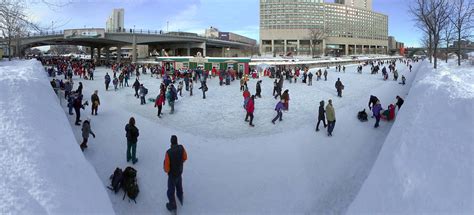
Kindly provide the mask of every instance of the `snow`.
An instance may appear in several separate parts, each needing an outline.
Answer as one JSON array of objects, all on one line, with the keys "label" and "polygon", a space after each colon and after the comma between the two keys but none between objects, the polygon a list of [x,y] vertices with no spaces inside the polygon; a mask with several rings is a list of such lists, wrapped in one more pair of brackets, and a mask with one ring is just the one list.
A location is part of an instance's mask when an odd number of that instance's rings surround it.
[{"label": "snow", "polygon": [[[185,214],[206,213],[287,213],[343,213],[355,197],[368,174],[393,123],[382,122],[378,129],[373,128],[374,120],[362,123],[357,120],[356,113],[366,107],[370,94],[377,95],[381,100],[384,107],[395,100],[395,95],[406,96],[419,65],[415,64],[411,74],[405,65],[398,64],[399,74],[407,77],[407,85],[403,86],[394,81],[383,81],[381,75],[369,75],[369,67],[364,67],[363,74],[356,74],[356,65],[346,66],[346,73],[336,73],[333,66],[329,71],[328,81],[313,81],[313,86],[285,82],[284,87],[290,91],[290,110],[283,113],[283,121],[273,125],[270,120],[276,115],[274,108],[277,101],[271,97],[274,80],[262,78],[262,98],[256,99],[254,129],[244,122],[243,98],[237,80],[229,86],[219,87],[217,77],[208,81],[209,90],[204,101],[198,83],[194,87],[194,96],[190,97],[186,90],[175,104],[175,114],[169,115],[169,106],[164,105],[164,117],[158,120],[157,111],[150,102],[142,106],[131,88],[105,91],[104,82],[105,71],[112,75],[111,70],[99,68],[95,71],[95,81],[75,79],[75,88],[79,80],[83,82],[85,98],[89,98],[94,90],[99,90],[101,105],[97,116],[92,116],[91,127],[98,137],[90,140],[84,155],[95,168],[104,186],[110,184],[109,177],[117,166],[123,168],[132,164],[125,161],[126,142],[124,127],[131,116],[135,117],[140,133],[137,148],[138,163],[134,165],[138,172],[140,191],[136,204],[122,200],[122,194],[108,193],[117,214],[165,213],[167,177],[162,168],[165,153],[170,144],[170,136],[176,134],[188,153],[188,160],[184,165],[183,181],[184,191],[184,206],[178,206],[179,213]],[[314,132],[319,101],[332,99],[335,108],[337,123],[332,137],[327,137],[324,127],[319,133]],[[140,81],[149,89],[149,98],[157,96],[160,80],[143,74]],[[337,98],[334,84],[339,76],[346,87],[342,98]],[[81,140],[80,129],[73,125],[75,116],[69,116],[77,141]],[[256,79],[248,83],[251,93],[255,92]],[[89,116],[90,106],[81,114],[84,119]]]},{"label": "snow", "polygon": [[383,146],[371,172],[353,203],[348,210],[348,214],[364,214],[368,213],[395,214],[415,214],[424,213],[447,214],[474,214],[473,164],[474,122],[474,117],[472,109],[474,105],[474,67],[466,63],[458,67],[453,59],[446,64],[440,61],[438,70],[433,70],[430,64],[424,63],[421,68],[406,100]]},{"label": "snow", "polygon": [[58,104],[58,100],[51,87],[41,64],[36,61],[14,61],[10,62],[2,61],[0,65],[0,128],[0,158],[2,162],[0,169],[1,174],[0,181],[0,214],[46,214],[87,213],[110,214],[114,213],[112,206],[99,179],[92,166],[87,162],[77,146],[71,129],[63,112]]}]

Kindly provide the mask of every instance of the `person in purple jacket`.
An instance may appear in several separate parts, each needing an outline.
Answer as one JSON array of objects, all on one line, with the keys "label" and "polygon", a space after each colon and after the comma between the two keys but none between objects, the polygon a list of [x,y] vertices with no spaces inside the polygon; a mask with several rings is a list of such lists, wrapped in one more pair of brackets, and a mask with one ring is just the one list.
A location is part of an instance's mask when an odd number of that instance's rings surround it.
[{"label": "person in purple jacket", "polygon": [[376,119],[376,124],[375,122],[374,128],[380,127],[379,126],[379,124],[381,116],[380,113],[382,109],[382,107],[380,103],[380,101],[376,101],[378,102],[372,107],[373,116],[374,115]]},{"label": "person in purple jacket", "polygon": [[282,122],[282,111],[284,107],[284,103],[283,103],[284,101],[282,100],[278,102],[275,108],[276,113],[277,111],[277,115],[272,121],[272,123],[275,124],[275,122],[278,118],[280,122],[281,120]]}]

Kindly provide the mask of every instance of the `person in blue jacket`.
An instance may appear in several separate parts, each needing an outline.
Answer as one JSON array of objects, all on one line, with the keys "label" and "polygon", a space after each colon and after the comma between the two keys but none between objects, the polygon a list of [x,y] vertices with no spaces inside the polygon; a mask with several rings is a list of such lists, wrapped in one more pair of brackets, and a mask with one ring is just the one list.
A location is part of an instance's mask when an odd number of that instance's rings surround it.
[{"label": "person in blue jacket", "polygon": [[373,116],[374,115],[376,119],[376,124],[375,122],[374,128],[380,127],[379,126],[379,124],[381,116],[380,111],[381,113],[382,107],[380,103],[380,101],[376,101],[378,102],[372,107]]},{"label": "person in blue jacket", "polygon": [[282,122],[282,111],[284,108],[284,102],[285,101],[281,100],[276,104],[275,111],[277,112],[277,116],[272,120],[272,123],[275,124],[275,122],[278,118],[280,122],[281,120]]}]

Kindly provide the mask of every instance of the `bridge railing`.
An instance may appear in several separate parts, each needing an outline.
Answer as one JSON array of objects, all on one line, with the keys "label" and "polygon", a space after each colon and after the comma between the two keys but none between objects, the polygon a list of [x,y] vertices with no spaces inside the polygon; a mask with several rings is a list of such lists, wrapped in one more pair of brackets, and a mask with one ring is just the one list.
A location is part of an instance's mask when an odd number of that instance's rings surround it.
[{"label": "bridge railing", "polygon": [[26,36],[29,37],[48,36],[55,35],[61,35],[65,32],[62,30],[55,30],[57,31],[52,30],[51,31],[47,31],[33,32],[28,32]]}]

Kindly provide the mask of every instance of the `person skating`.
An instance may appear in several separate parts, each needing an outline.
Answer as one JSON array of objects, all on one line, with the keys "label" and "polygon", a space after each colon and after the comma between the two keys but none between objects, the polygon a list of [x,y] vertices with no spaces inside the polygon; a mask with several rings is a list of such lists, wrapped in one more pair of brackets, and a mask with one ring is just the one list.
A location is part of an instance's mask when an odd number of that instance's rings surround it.
[{"label": "person skating", "polygon": [[90,133],[95,139],[95,135],[94,133],[91,129],[90,124],[90,119],[88,119],[84,121],[82,127],[82,133],[83,141],[80,146],[81,150],[84,151],[88,146],[87,147],[88,140]]},{"label": "person skating", "polygon": [[65,81],[65,85],[64,89],[65,93],[65,99],[67,100],[69,97],[72,91],[73,87],[72,83],[70,82],[72,81]]},{"label": "person skating", "polygon": [[168,88],[168,90],[166,94],[166,97],[168,101],[168,105],[170,106],[171,110],[170,109],[170,114],[173,114],[174,112],[174,108],[175,96],[171,86],[171,84]]},{"label": "person skating", "polygon": [[[378,100],[379,102],[379,99],[375,96],[371,95],[369,101],[368,106],[370,111],[376,104]],[[374,116],[373,114],[372,119]]]},{"label": "person skating", "polygon": [[[254,127],[253,122],[254,114],[253,116],[254,110],[254,101],[255,97],[253,94],[248,101],[246,107],[246,109],[247,113],[245,119],[246,122],[249,122],[249,126]],[[250,116],[250,122],[248,119]]]},{"label": "person skating", "polygon": [[105,86],[107,92],[108,91],[109,85],[111,81],[111,79],[108,73],[107,72],[104,78],[105,82]]},{"label": "person skating", "polygon": [[193,82],[191,81],[190,80],[189,85],[190,96],[193,96]]},{"label": "person skating", "polygon": [[324,100],[320,101],[320,104],[318,112],[318,120],[316,128],[316,131],[319,131],[319,125],[322,120],[324,127],[325,128],[327,127],[326,122],[325,112],[324,105],[324,101],[322,101]]},{"label": "person skating", "polygon": [[397,101],[396,104],[398,108],[399,111],[402,105],[403,105],[404,101],[401,97],[397,95],[396,97]]},{"label": "person skating", "polygon": [[256,92],[255,96],[259,98],[261,98],[261,85],[262,81],[260,79],[258,82],[257,80],[256,88]]},{"label": "person skating", "polygon": [[81,121],[80,118],[80,110],[81,108],[84,109],[84,105],[82,104],[82,100],[83,96],[80,94],[78,94],[78,95],[75,99],[73,103],[73,105],[75,112],[76,116],[75,125],[79,126]]},{"label": "person skating", "polygon": [[184,81],[180,81],[178,84],[178,88],[177,92],[180,94],[178,95],[182,97],[183,82]]},{"label": "person skating", "polygon": [[398,83],[404,85],[405,85],[406,79],[404,75],[403,74],[401,78],[402,82]]},{"label": "person skating", "polygon": [[119,81],[117,77],[114,77],[113,81],[112,82],[114,86],[114,87],[115,92],[118,88],[118,85]]},{"label": "person skating", "polygon": [[133,95],[137,98],[139,98],[139,96],[138,92],[140,88],[141,85],[139,81],[138,80],[137,78],[132,86],[133,87],[135,91],[135,95]]},{"label": "person skating", "polygon": [[394,79],[394,81],[397,81],[398,79],[398,71],[395,69],[393,73]]},{"label": "person skating", "polygon": [[197,89],[201,89],[203,93],[203,99],[206,99],[206,94],[205,94],[208,89],[207,85],[205,81],[201,82],[201,87]]},{"label": "person skating", "polygon": [[98,90],[95,90],[91,97],[91,115],[97,115],[98,106],[100,105],[100,100],[98,96]]},{"label": "person skating", "polygon": [[129,87],[128,81],[129,79],[129,75],[127,72],[124,77],[124,81],[125,81],[124,85],[125,87]]},{"label": "person skating", "polygon": [[276,80],[275,78],[273,85],[274,83],[273,92],[273,96],[275,96],[277,92],[278,86],[277,78]]},{"label": "person skating", "polygon": [[335,112],[334,108],[332,104],[332,100],[330,99],[328,100],[328,104],[326,107],[326,115],[328,126],[328,136],[332,136],[332,133],[334,129],[336,121]]},{"label": "person skating", "polygon": [[372,107],[372,111],[374,116],[375,116],[376,120],[376,122],[374,126],[374,128],[380,127],[379,126],[379,124],[381,116],[380,112],[382,111],[382,107],[380,103],[380,101],[377,101],[376,105]]},{"label": "person skating", "polygon": [[148,89],[143,86],[145,85],[141,84],[140,86],[139,93],[141,101],[140,105],[141,104],[142,105],[146,104],[146,101],[145,96],[147,95],[148,91]]},{"label": "person skating", "polygon": [[137,142],[139,134],[139,130],[135,125],[135,121],[134,117],[129,118],[129,122],[125,127],[127,142],[127,149],[126,153],[127,162],[132,161],[133,165],[134,164],[139,160],[136,157],[136,152]]},{"label": "person skating", "polygon": [[338,97],[342,97],[342,91],[344,88],[344,86],[340,80],[340,79],[339,77],[335,84],[335,87],[337,90]]},{"label": "person skating", "polygon": [[326,69],[324,71],[324,75],[323,73],[325,80],[326,81],[327,81],[327,77],[328,73]]},{"label": "person skating", "polygon": [[278,118],[280,122],[281,120],[282,122],[282,111],[284,107],[284,101],[283,100],[279,101],[276,105],[275,110],[277,112],[277,116],[272,120],[272,123],[275,124],[275,122]]},{"label": "person skating", "polygon": [[285,101],[284,102],[284,110],[287,111],[289,110],[289,102],[290,98],[289,95],[289,91],[287,88],[281,96],[281,100]]},{"label": "person skating", "polygon": [[79,81],[79,85],[76,91],[76,92],[78,95],[82,95],[83,86],[81,81],[80,83]]},{"label": "person skating", "polygon": [[155,103],[155,107],[159,108],[158,109],[158,113],[157,115],[160,119],[162,114],[162,112],[161,114],[162,110],[162,105],[166,104],[165,103],[165,95],[164,91],[160,91],[160,93],[157,97]]},{"label": "person skating", "polygon": [[167,191],[168,203],[166,203],[166,208],[170,211],[176,210],[177,206],[175,196],[175,191],[179,201],[183,206],[183,193],[182,180],[183,164],[187,159],[187,155],[186,151],[183,146],[178,144],[178,139],[176,135],[172,135],[170,140],[171,144],[170,149],[168,149],[165,156],[164,165],[164,171],[168,174]]},{"label": "person skating", "polygon": [[312,86],[312,81],[313,75],[310,71],[308,75],[307,74],[308,80],[308,86]]}]

